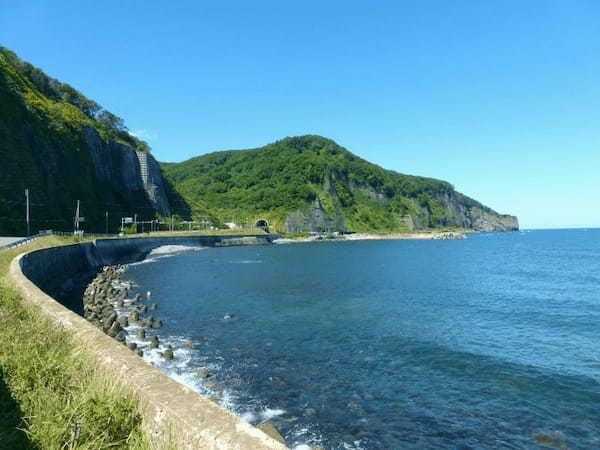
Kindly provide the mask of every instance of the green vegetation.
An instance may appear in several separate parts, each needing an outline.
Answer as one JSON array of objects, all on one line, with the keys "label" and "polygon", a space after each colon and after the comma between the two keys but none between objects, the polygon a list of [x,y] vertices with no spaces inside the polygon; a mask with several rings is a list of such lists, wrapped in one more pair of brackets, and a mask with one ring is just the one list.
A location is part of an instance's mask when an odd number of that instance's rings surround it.
[{"label": "green vegetation", "polygon": [[261,148],[239,151],[224,151],[208,154],[180,163],[163,164],[162,168],[166,177],[192,208],[192,214],[216,216],[221,222],[228,222],[233,217],[241,217],[253,222],[260,218],[267,219],[274,230],[294,233],[320,230],[406,232],[413,228],[425,229],[465,225],[448,206],[450,199],[468,208],[474,206],[489,210],[478,203],[456,192],[451,184],[435,179],[405,175],[384,169],[359,158],[330,140],[317,135],[287,138]]},{"label": "green vegetation", "polygon": [[93,356],[76,348],[71,333],[51,322],[40,314],[37,308],[24,305],[20,297],[6,278],[10,261],[20,253],[34,249],[73,243],[72,239],[45,237],[17,249],[0,251],[0,370],[0,447],[14,449],[50,449],[69,448],[92,449],[147,449],[151,446],[143,431],[136,398],[123,391],[111,377],[104,376],[97,368]]},{"label": "green vegetation", "polygon": [[87,219],[83,226],[86,231],[105,232],[105,212],[109,212],[109,230],[117,231],[122,216],[131,216],[135,213],[146,219],[154,216],[154,210],[143,192],[130,192],[117,182],[99,180],[96,174],[90,139],[97,144],[95,152],[102,155],[102,163],[107,165],[116,164],[115,157],[124,150],[148,151],[148,145],[128,133],[122,119],[107,111],[70,86],[45,75],[41,70],[21,60],[9,50],[0,46],[0,162],[0,234],[25,234],[25,188],[30,191],[32,233],[45,229],[72,231],[76,200],[81,200],[81,215]]}]

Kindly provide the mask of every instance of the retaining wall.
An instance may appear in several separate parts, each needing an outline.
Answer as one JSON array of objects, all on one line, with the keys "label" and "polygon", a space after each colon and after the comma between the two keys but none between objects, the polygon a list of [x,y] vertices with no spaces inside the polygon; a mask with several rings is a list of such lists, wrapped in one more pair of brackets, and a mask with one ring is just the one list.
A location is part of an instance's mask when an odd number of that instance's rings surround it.
[{"label": "retaining wall", "polygon": [[181,449],[257,449],[283,450],[285,446],[211,401],[173,380],[89,323],[82,317],[58,302],[48,294],[70,283],[75,279],[93,274],[100,266],[133,262],[141,259],[154,248],[165,245],[217,246],[269,244],[275,236],[270,235],[251,237],[229,236],[208,236],[99,240],[92,242],[35,251],[17,257],[11,264],[10,275],[26,302],[39,306],[43,314],[73,333],[82,347],[93,352],[101,369],[109,376],[118,378],[124,387],[138,395],[145,426],[157,448],[169,438]]}]

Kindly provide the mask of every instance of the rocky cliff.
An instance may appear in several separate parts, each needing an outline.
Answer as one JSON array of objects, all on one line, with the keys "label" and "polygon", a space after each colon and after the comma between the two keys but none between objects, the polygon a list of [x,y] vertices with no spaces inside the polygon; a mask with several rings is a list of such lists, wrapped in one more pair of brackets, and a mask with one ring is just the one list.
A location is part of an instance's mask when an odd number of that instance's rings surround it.
[{"label": "rocky cliff", "polygon": [[30,233],[45,229],[72,231],[77,200],[80,200],[80,215],[84,217],[82,229],[93,232],[118,231],[122,217],[137,215],[140,220],[150,220],[158,214],[167,215],[171,213],[168,191],[158,164],[150,153],[148,145],[128,133],[121,120],[69,86],[49,77],[38,69],[22,61],[11,52],[0,47],[0,167],[0,234],[25,234],[26,204],[25,189],[29,189],[30,209]]}]

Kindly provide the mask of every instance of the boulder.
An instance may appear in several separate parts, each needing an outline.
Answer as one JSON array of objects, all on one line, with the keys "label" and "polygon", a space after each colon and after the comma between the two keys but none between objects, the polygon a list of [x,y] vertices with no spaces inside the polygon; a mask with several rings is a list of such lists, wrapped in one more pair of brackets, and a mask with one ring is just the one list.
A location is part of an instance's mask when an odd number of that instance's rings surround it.
[{"label": "boulder", "polygon": [[146,333],[144,329],[141,329],[137,331],[136,335],[138,339],[145,339],[146,335]]},{"label": "boulder", "polygon": [[133,342],[131,342],[127,344],[127,346],[130,350],[134,351],[137,350],[137,344]]},{"label": "boulder", "polygon": [[202,368],[197,372],[196,377],[203,379],[209,378],[210,374],[207,368]]},{"label": "boulder", "polygon": [[120,342],[125,343],[126,340],[127,332],[123,330],[121,330],[115,337],[116,340]]},{"label": "boulder", "polygon": [[173,360],[174,357],[172,349],[168,348],[166,348],[162,355],[165,360]]},{"label": "boulder", "polygon": [[162,320],[155,320],[157,321],[153,321],[151,325],[152,328],[160,328],[164,325],[163,324]]},{"label": "boulder", "polygon": [[150,338],[150,342],[149,344],[150,348],[158,348],[159,344],[159,340],[157,336],[153,336]]}]

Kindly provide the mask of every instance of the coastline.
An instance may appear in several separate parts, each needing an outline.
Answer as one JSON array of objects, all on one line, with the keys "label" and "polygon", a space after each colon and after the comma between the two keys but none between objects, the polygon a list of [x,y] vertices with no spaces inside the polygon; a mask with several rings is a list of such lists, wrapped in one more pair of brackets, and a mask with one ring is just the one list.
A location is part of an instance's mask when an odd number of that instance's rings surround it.
[{"label": "coastline", "polygon": [[337,234],[329,236],[325,235],[315,235],[303,237],[287,238],[280,238],[273,241],[274,244],[308,243],[311,242],[337,242],[348,241],[371,240],[458,240],[467,239],[466,232],[450,231],[442,231],[440,232],[397,233],[365,233]]}]

